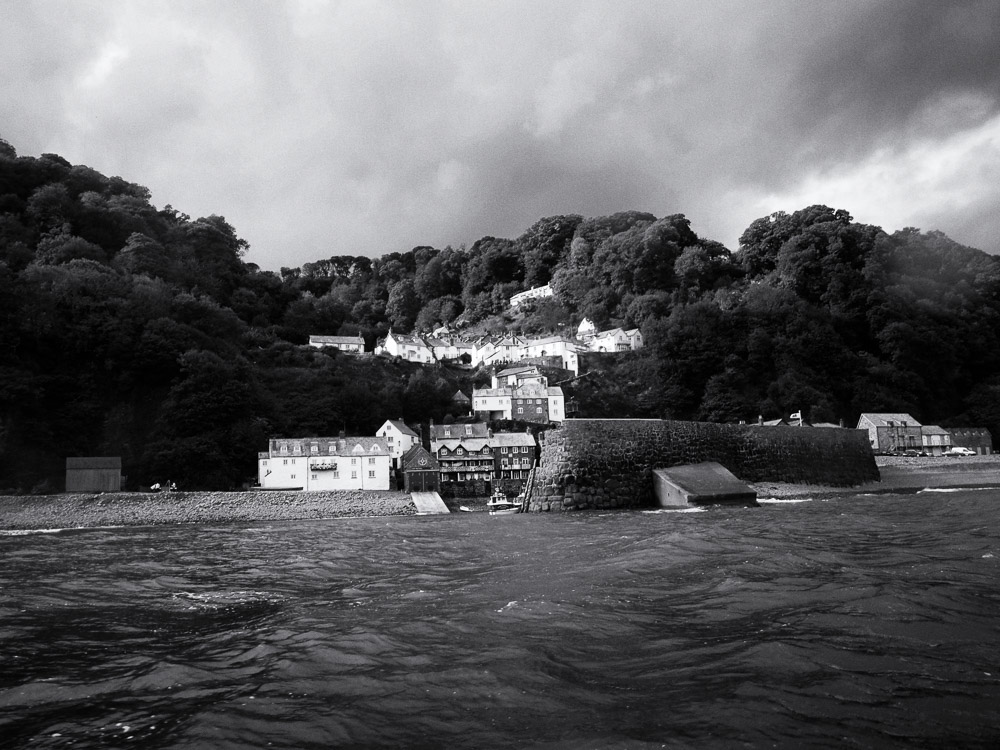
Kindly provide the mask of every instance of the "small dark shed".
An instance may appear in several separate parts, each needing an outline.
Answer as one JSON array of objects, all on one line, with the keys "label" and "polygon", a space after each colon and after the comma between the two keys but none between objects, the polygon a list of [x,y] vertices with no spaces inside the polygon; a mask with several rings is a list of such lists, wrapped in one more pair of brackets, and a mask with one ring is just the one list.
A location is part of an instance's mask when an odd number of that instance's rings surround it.
[{"label": "small dark shed", "polygon": [[67,457],[66,462],[66,492],[118,492],[121,488],[121,457]]},{"label": "small dark shed", "polygon": [[404,474],[404,488],[406,492],[438,492],[440,488],[440,466],[435,456],[420,445],[415,445],[402,456],[402,467]]}]

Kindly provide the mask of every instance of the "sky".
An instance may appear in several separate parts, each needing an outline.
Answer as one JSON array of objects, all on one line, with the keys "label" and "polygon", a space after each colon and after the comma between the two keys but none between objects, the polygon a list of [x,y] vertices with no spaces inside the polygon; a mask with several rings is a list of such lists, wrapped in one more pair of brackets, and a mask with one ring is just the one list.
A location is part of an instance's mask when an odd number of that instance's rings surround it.
[{"label": "sky", "polygon": [[540,218],[564,213],[595,217],[625,210],[686,215],[697,234],[737,250],[740,233],[757,217],[823,203],[891,232],[909,226],[944,232],[963,244],[1000,254],[1000,3],[995,0],[495,0],[0,0],[0,133],[23,157],[51,153],[149,188],[156,207],[168,205],[193,217],[222,214],[251,246],[245,259],[272,271],[338,255],[380,256],[420,245],[466,247],[485,236],[516,238]]}]

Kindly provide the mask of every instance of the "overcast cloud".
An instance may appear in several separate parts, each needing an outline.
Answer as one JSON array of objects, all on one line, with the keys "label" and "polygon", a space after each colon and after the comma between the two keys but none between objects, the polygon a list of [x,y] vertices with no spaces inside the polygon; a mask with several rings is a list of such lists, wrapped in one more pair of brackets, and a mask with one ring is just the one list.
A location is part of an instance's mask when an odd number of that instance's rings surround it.
[{"label": "overcast cloud", "polygon": [[715,0],[604,1],[346,0],[252,1],[0,0],[0,134],[24,156],[50,152],[148,187],[158,208],[166,204],[193,216],[223,214],[251,246],[247,259],[271,270],[341,254],[376,256],[421,245],[469,245],[484,235],[515,237],[542,217],[566,212],[597,216],[628,209],[687,214],[696,232],[735,250],[742,229],[759,216],[823,202],[891,231],[907,226],[942,230],[961,243],[1000,253],[1000,4],[994,0]]}]

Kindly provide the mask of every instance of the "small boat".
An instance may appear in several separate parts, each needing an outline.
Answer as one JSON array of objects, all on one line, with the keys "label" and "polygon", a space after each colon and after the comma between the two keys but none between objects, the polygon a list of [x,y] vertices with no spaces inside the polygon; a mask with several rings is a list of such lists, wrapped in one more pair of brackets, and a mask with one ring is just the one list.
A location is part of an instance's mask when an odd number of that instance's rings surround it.
[{"label": "small boat", "polygon": [[487,508],[490,514],[512,514],[521,512],[521,504],[519,499],[511,500],[500,490],[496,489],[487,504]]}]

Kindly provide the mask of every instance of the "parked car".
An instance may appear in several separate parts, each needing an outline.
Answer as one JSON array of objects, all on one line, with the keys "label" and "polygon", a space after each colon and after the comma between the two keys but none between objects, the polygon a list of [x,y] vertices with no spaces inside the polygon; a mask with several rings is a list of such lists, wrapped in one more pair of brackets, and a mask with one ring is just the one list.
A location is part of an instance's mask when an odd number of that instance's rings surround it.
[{"label": "parked car", "polygon": [[913,449],[908,449],[901,454],[908,457],[919,457],[928,455],[924,452]]},{"label": "parked car", "polygon": [[944,451],[943,455],[948,456],[973,456],[977,455],[976,452],[968,448],[957,446]]}]

